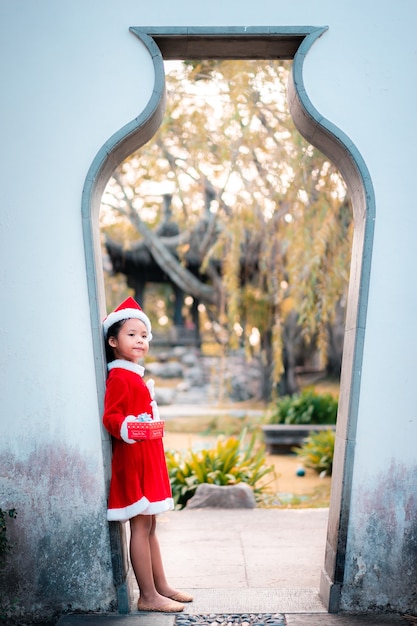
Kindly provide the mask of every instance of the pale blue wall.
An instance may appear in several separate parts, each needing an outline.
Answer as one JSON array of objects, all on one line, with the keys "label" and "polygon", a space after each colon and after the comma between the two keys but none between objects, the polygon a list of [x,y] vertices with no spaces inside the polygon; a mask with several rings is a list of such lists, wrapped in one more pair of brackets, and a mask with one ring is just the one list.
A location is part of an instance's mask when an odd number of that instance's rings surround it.
[{"label": "pale blue wall", "polygon": [[69,605],[83,610],[106,609],[115,598],[111,577],[105,506],[106,490],[100,412],[95,373],[100,356],[93,351],[81,218],[81,195],[88,169],[104,142],[143,110],[153,90],[153,65],[144,47],[128,30],[130,26],[317,25],[330,27],[306,57],[304,81],[310,98],[319,112],[345,132],[359,149],[372,177],[376,202],[376,224],[358,414],[358,430],[353,469],[353,502],[348,528],[345,578],[340,607],[362,611],[372,607],[417,610],[410,590],[416,575],[417,505],[413,495],[416,471],[415,441],[417,433],[413,370],[417,344],[415,275],[417,263],[414,168],[417,133],[415,117],[417,52],[413,31],[417,13],[415,0],[337,3],[332,0],[213,1],[209,3],[125,0],[73,0],[70,4],[50,0],[3,0],[0,6],[1,120],[0,288],[2,296],[0,370],[1,423],[0,458],[0,505],[17,507],[16,537],[19,547],[16,563],[22,573],[19,590],[24,602],[44,613]]}]

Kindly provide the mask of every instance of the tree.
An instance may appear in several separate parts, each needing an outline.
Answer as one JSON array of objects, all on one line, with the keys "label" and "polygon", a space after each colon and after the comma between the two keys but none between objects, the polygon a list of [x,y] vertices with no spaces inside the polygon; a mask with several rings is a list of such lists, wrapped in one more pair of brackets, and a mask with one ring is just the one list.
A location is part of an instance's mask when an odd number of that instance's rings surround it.
[{"label": "tree", "polygon": [[[174,284],[204,304],[215,331],[231,347],[244,346],[249,354],[258,354],[266,367],[264,397],[268,398],[279,380],[283,391],[295,391],[295,341],[316,345],[325,360],[329,327],[334,319],[334,314],[346,291],[351,241],[351,214],[344,184],[335,167],[320,153],[301,138],[294,126],[286,104],[286,87],[289,65],[281,62],[237,61],[203,61],[178,64],[167,76],[167,108],[164,120],[154,139],[124,162],[115,172],[104,197],[105,215],[111,210],[115,220],[128,219],[138,234],[137,242],[130,244],[131,253],[145,247]],[[177,236],[163,237],[164,212],[161,208],[162,197],[171,197],[170,212],[178,228]],[[199,271],[191,271],[191,258]]]}]

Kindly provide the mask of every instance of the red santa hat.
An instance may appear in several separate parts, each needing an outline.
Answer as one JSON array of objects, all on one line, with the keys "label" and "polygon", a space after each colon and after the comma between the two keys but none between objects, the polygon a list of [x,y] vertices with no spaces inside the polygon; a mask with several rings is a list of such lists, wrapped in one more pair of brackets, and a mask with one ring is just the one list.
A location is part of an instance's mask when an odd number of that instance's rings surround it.
[{"label": "red santa hat", "polygon": [[103,324],[104,335],[107,337],[107,333],[110,327],[117,322],[128,319],[135,318],[140,320],[145,324],[148,334],[148,340],[152,340],[151,324],[149,318],[143,311],[140,306],[131,296],[126,299],[119,306],[104,319]]}]

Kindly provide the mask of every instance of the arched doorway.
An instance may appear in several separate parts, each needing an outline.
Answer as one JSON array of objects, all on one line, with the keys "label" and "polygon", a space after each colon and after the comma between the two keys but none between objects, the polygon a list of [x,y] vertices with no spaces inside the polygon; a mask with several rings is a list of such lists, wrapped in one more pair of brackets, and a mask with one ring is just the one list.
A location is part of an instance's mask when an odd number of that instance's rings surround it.
[{"label": "arched doorway", "polygon": [[[98,153],[89,170],[84,187],[82,206],[83,227],[93,336],[97,367],[97,382],[99,397],[103,398],[105,377],[101,335],[101,320],[105,314],[105,305],[98,226],[98,216],[101,196],[112,172],[121,161],[153,137],[163,117],[165,92],[163,60],[174,59],[216,58],[257,59],[293,59],[293,69],[289,85],[289,100],[291,114],[300,133],[311,143],[323,152],[339,169],[348,187],[352,203],[355,223],[343,357],[334,465],[324,568],[322,574],[320,594],[329,612],[337,612],[344,573],[344,561],[350,504],[360,380],[366,316],[374,218],[374,194],[369,174],[361,155],[347,136],[319,113],[309,100],[303,84],[303,65],[306,55],[313,44],[327,29],[322,27],[150,28],[131,27],[131,30],[147,48],[153,60],[155,76],[154,90],[147,106],[141,114],[110,138]],[[115,577],[120,608],[128,604],[127,591],[124,582],[125,546],[117,525],[111,528],[112,549],[115,556]],[[110,459],[110,452],[105,441],[105,459]]]}]

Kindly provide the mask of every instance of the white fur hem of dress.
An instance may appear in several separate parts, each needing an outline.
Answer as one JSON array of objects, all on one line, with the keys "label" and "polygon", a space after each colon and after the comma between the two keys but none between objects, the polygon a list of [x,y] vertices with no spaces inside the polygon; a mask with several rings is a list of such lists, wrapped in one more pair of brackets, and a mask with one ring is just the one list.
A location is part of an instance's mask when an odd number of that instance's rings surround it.
[{"label": "white fur hem of dress", "polygon": [[164,500],[156,502],[149,502],[148,498],[143,497],[137,502],[124,508],[112,509],[107,509],[107,521],[116,521],[125,522],[138,515],[157,515],[168,511],[174,509],[174,502],[172,498],[168,498]]}]

